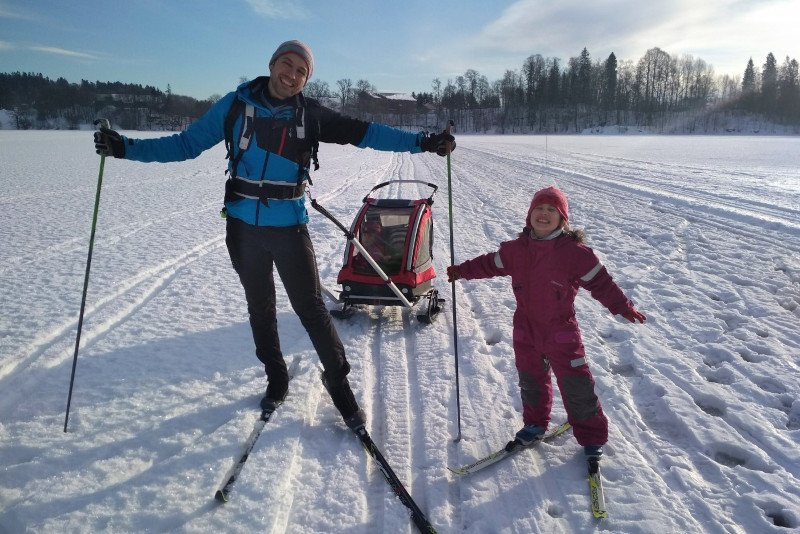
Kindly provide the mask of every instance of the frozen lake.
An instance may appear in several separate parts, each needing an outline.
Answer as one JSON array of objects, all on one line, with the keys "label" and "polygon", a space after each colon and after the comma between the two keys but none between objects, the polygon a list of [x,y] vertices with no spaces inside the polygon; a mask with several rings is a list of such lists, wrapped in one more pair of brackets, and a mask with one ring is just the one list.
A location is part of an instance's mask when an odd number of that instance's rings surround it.
[{"label": "frozen lake", "polygon": [[[438,321],[424,327],[405,309],[372,307],[337,325],[353,369],[350,379],[368,417],[368,430],[439,533],[534,532],[795,532],[800,524],[800,137],[612,136],[459,136],[452,167],[456,262],[493,250],[520,231],[533,192],[554,182],[569,195],[572,225],[587,230],[589,244],[649,321],[635,326],[614,317],[583,291],[575,303],[598,393],[611,425],[603,468],[609,515],[600,525],[590,515],[582,453],[571,433],[468,478],[456,478],[445,466],[466,464],[505,444],[522,423],[512,344],[513,293],[507,278],[458,283],[456,307],[459,330],[460,392],[455,389],[451,288],[442,275],[450,262],[445,159],[429,154],[413,155],[322,145],[312,194],[347,225],[374,184],[393,179],[415,179],[440,185],[434,204],[436,285],[447,301]],[[251,430],[266,380],[253,352],[243,295],[225,250],[221,207],[225,162],[222,144],[190,162],[154,165],[107,159],[69,432],[62,432],[99,163],[89,132],[0,131],[0,532],[412,532],[407,513],[342,422],[319,382],[316,354],[281,290],[278,296],[282,348],[297,370],[287,400],[265,429],[227,505],[217,506],[212,498]],[[334,291],[345,239],[334,225],[312,210],[310,227],[323,283]],[[390,197],[427,197],[427,188],[405,185],[385,189]],[[464,440],[454,445],[457,395],[461,402]],[[552,422],[566,417],[557,394]]]}]

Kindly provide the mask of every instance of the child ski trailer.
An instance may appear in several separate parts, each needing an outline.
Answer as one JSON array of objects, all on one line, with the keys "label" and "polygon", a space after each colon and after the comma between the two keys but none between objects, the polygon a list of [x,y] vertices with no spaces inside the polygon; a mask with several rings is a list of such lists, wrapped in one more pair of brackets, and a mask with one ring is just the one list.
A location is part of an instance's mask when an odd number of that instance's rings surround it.
[{"label": "child ski trailer", "polygon": [[[391,180],[376,185],[368,192],[349,230],[312,199],[312,206],[340,227],[348,240],[344,250],[343,264],[336,281],[342,287],[339,299],[343,308],[330,312],[333,316],[342,319],[352,316],[357,306],[371,305],[412,307],[422,300],[427,303],[417,316],[422,323],[431,323],[441,310],[438,292],[431,284],[436,275],[433,265],[433,230],[432,211],[433,197],[438,189],[437,185],[417,180]],[[372,194],[388,185],[420,184],[432,189],[428,198],[375,198]]]}]

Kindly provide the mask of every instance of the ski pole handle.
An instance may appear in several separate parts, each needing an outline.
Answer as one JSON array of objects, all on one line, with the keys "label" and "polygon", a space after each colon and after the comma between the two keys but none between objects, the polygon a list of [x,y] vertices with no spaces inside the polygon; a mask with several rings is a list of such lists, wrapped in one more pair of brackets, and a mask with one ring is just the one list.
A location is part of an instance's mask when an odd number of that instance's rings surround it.
[{"label": "ski pole handle", "polygon": [[[93,125],[97,127],[97,130],[101,130],[102,128],[111,129],[110,120],[103,118],[99,119],[93,120]],[[100,173],[100,181],[102,178],[102,176],[106,154],[101,154]],[[99,194],[99,187],[98,192]]]},{"label": "ski pole handle", "polygon": [[[451,119],[449,119],[445,130],[447,134],[452,134],[454,130],[454,121]],[[452,142],[448,140],[446,143],[446,151],[448,158],[448,167],[449,165],[449,157],[452,151]]]}]

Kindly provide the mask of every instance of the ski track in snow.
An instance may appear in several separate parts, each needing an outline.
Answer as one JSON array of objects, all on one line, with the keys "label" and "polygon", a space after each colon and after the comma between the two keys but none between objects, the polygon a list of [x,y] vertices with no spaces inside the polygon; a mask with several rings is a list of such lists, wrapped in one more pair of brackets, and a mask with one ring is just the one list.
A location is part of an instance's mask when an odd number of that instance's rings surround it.
[{"label": "ski track in snow", "polygon": [[[456,284],[462,440],[457,444],[452,292],[444,273],[450,262],[446,165],[443,158],[323,146],[311,194],[348,227],[370,188],[389,179],[415,179],[440,185],[434,200],[434,261],[443,311],[431,326],[416,321],[417,308],[365,307],[337,325],[352,367],[350,381],[368,417],[367,428],[403,483],[439,532],[784,532],[800,530],[800,363],[800,226],[796,171],[789,165],[741,165],[721,157],[700,165],[654,152],[608,153],[575,138],[461,137],[452,159],[454,243],[457,263],[493,250],[520,231],[533,191],[554,182],[569,194],[572,218],[619,284],[649,318],[645,327],[618,320],[583,292],[575,302],[599,395],[612,425],[602,470],[610,517],[599,524],[590,516],[584,463],[571,432],[473,475],[458,478],[444,468],[470,462],[504,445],[522,423],[510,322],[515,305],[507,278]],[[3,316],[0,367],[0,532],[110,531],[125,532],[415,532],[407,512],[344,423],[321,385],[318,359],[278,283],[280,342],[294,373],[288,398],[267,424],[224,507],[212,500],[255,422],[265,380],[253,352],[243,295],[224,251],[224,226],[216,215],[222,191],[223,148],[218,147],[194,161],[166,166],[108,160],[69,431],[61,433],[95,184],[96,162],[85,134],[66,134],[53,159],[76,184],[61,184],[45,161],[34,161],[26,174],[48,177],[38,193],[11,181],[0,198],[7,218],[1,230],[5,254],[0,291],[7,313]],[[346,240],[340,230],[308,206],[322,283],[333,290]],[[431,193],[424,184],[395,184],[378,191],[380,197],[423,198]],[[12,205],[33,201],[31,216],[43,222],[23,228],[11,222]],[[556,385],[553,425],[566,416]],[[52,133],[16,133],[51,139]],[[737,190],[732,177],[747,178]]]}]

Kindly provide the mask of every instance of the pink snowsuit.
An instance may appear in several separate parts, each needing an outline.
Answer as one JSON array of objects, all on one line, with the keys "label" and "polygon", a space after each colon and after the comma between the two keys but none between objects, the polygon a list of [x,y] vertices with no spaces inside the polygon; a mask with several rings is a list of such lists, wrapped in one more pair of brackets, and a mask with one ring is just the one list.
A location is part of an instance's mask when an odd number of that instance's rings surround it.
[{"label": "pink snowsuit", "polygon": [[604,445],[608,436],[608,423],[594,389],[594,380],[585,358],[585,351],[575,314],[574,299],[581,286],[615,315],[631,310],[633,306],[589,247],[558,231],[547,239],[536,239],[525,235],[511,241],[501,243],[499,251],[483,255],[467,261],[458,266],[462,278],[469,279],[510,276],[517,306],[513,320],[513,344],[523,407],[524,425],[535,425],[547,428],[553,401],[550,369],[555,374],[565,407],[577,441],[581,445]]}]

